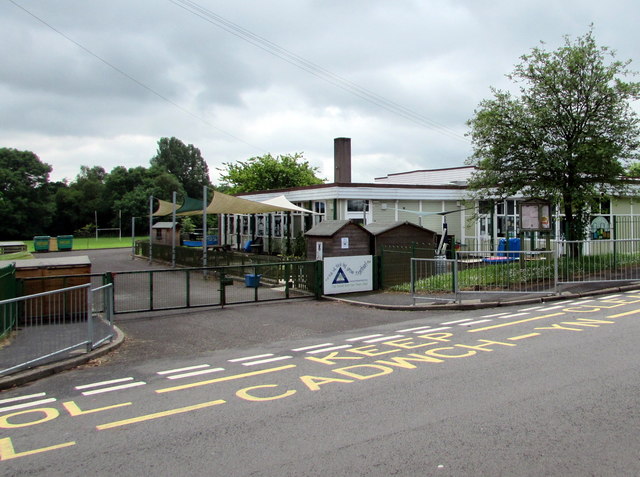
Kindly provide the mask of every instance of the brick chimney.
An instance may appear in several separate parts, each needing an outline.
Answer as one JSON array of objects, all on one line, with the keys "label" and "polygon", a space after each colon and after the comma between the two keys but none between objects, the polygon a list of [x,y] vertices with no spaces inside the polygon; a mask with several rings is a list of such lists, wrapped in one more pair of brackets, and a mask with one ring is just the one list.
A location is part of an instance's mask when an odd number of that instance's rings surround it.
[{"label": "brick chimney", "polygon": [[351,138],[334,138],[334,183],[351,183]]}]

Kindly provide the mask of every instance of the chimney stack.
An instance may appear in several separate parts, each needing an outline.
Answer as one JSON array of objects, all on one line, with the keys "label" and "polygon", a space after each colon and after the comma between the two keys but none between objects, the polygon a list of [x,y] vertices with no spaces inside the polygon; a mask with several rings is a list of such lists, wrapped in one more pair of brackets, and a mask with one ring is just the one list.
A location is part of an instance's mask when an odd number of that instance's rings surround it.
[{"label": "chimney stack", "polygon": [[351,183],[351,138],[334,138],[334,183]]}]

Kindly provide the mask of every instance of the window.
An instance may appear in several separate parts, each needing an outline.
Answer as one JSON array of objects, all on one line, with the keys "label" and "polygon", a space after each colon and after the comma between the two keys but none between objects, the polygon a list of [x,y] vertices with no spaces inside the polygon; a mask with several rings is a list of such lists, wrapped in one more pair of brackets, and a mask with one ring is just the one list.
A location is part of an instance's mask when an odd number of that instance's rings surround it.
[{"label": "window", "polygon": [[349,199],[347,202],[347,212],[363,212],[369,210],[369,201],[360,199]]}]

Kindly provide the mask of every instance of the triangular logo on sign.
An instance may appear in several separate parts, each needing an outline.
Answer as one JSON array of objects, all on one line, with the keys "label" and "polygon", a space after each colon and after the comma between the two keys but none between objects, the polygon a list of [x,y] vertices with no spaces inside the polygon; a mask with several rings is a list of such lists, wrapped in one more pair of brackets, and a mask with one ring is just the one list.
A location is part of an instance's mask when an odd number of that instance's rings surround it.
[{"label": "triangular logo on sign", "polygon": [[340,267],[332,283],[335,284],[345,284],[349,283],[348,279],[347,279],[346,275],[342,269]]}]

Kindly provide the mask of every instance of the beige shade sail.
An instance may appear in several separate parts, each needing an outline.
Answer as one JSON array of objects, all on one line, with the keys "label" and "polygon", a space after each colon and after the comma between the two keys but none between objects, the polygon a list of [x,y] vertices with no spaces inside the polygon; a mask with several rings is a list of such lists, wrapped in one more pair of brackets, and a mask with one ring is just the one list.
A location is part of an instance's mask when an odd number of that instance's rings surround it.
[{"label": "beige shade sail", "polygon": [[[314,213],[311,211],[297,206],[288,201],[284,195],[261,202],[254,201],[225,194],[215,190],[212,200],[206,208],[207,214],[254,214],[287,211],[292,212]],[[158,209],[154,212],[153,216],[166,216],[172,214],[174,205],[170,202],[158,200],[159,204]],[[176,215],[185,216],[199,215],[204,212],[201,210],[189,210],[191,211],[177,212]],[[176,209],[181,208],[177,204]]]},{"label": "beige shade sail", "polygon": [[[165,200],[155,199],[158,200],[158,208],[151,214],[155,217],[162,217],[170,215],[173,213],[173,202],[163,201]],[[179,205],[176,205],[176,209],[180,207]]]},{"label": "beige shade sail", "polygon": [[[266,204],[225,194],[215,190],[212,200],[206,208],[207,214],[253,214],[274,212],[283,211],[289,211],[293,209],[276,205]],[[202,210],[198,211],[194,211],[182,212],[178,215],[195,215],[202,214]]]},{"label": "beige shade sail", "polygon": [[286,210],[313,214],[314,212],[310,210],[297,206],[290,202],[284,195],[280,195],[280,196],[267,200],[260,202],[263,204],[278,206],[286,208]]}]

